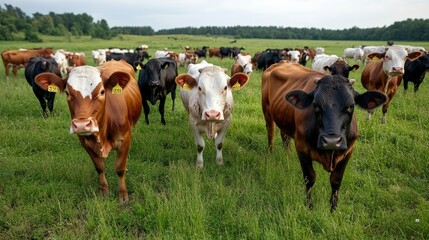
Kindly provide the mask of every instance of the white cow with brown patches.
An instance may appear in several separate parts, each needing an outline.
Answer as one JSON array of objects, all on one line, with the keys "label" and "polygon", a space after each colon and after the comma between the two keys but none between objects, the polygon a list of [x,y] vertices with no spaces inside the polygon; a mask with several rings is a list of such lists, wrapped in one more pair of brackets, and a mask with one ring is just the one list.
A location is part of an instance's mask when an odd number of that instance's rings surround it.
[{"label": "white cow with brown patches", "polygon": [[240,89],[247,84],[249,77],[243,73],[238,73],[230,77],[226,74],[226,69],[216,66],[209,66],[199,69],[200,74],[182,74],[176,77],[176,82],[181,88],[181,97],[185,108],[189,114],[189,122],[194,135],[195,143],[197,146],[197,166],[203,167],[203,151],[205,146],[205,142],[203,138],[203,133],[205,133],[208,139],[214,139],[216,148],[216,162],[219,166],[223,163],[222,148],[223,140],[232,118],[231,112],[233,107],[233,100],[232,89]]}]

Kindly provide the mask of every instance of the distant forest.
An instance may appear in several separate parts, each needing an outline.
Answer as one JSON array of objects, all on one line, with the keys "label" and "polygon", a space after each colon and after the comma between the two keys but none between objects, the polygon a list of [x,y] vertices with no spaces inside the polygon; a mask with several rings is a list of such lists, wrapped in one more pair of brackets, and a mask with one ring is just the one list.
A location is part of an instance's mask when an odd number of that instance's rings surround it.
[{"label": "distant forest", "polygon": [[42,41],[39,35],[66,36],[66,37],[88,35],[94,38],[109,39],[120,34],[141,35],[157,35],[180,34],[214,36],[230,36],[236,38],[293,39],[328,40],[363,40],[386,41],[390,40],[395,41],[429,41],[429,19],[407,19],[403,21],[395,22],[389,26],[362,29],[358,27],[353,27],[349,29],[337,30],[310,28],[278,27],[279,26],[238,26],[224,27],[220,26],[172,28],[155,31],[149,26],[139,26],[109,27],[107,21],[103,19],[94,23],[93,17],[85,13],[81,14],[65,13],[59,14],[52,12],[46,15],[39,13],[34,13],[32,17],[27,16],[21,9],[5,3],[4,7],[0,6],[0,40],[24,40],[36,42]]}]

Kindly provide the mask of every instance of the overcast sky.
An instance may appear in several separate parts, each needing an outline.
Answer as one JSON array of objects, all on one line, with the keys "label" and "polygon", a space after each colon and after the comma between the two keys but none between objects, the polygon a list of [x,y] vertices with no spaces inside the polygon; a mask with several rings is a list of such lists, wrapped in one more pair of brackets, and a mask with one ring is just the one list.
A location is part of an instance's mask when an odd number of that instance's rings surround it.
[{"label": "overcast sky", "polygon": [[153,0],[149,1],[141,0],[19,0],[1,0],[0,2],[3,8],[5,3],[19,8],[31,17],[37,12],[44,14],[51,12],[58,13],[86,13],[94,18],[94,22],[105,18],[110,27],[119,26],[150,26],[155,30],[177,28],[181,27],[222,26],[270,26],[306,28],[345,29],[353,27],[365,28],[389,26],[396,21],[402,21],[408,18],[418,18],[429,19],[429,0],[361,0],[357,1],[347,0]]}]

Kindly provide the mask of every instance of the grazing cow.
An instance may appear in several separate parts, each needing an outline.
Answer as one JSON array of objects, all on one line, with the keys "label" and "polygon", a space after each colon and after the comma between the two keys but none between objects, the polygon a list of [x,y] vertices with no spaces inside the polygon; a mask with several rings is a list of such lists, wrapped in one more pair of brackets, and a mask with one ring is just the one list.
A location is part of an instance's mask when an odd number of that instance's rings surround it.
[{"label": "grazing cow", "polygon": [[[404,65],[407,58],[413,61],[422,55],[422,52],[413,52],[408,54],[404,47],[392,45],[384,53],[372,53],[366,56],[372,60],[375,56],[380,60],[374,61],[370,61],[366,66],[362,72],[361,81],[365,89],[370,90],[378,90],[384,92],[388,97],[388,101],[384,104],[382,109],[383,113],[382,118],[382,123],[386,123],[386,113],[391,102],[402,80],[402,76],[404,73]],[[368,111],[367,119],[370,119],[372,111]]]},{"label": "grazing cow", "polygon": [[250,75],[253,71],[253,65],[251,62],[251,55],[242,55],[241,53],[237,55],[236,62],[232,65],[231,72],[231,76],[239,72],[242,72],[246,74],[246,75]]},{"label": "grazing cow", "polygon": [[37,56],[38,57],[32,57],[29,61],[25,68],[25,76],[27,81],[32,88],[33,91],[39,102],[43,112],[43,116],[46,117],[48,116],[46,109],[47,106],[51,114],[53,112],[55,96],[56,92],[49,92],[45,90],[40,88],[35,82],[35,76],[41,73],[49,72],[61,77],[61,73],[59,68],[56,62],[53,58],[45,58]]},{"label": "grazing cow", "polygon": [[142,97],[146,124],[150,124],[149,123],[148,117],[150,110],[149,106],[147,102],[148,100],[153,106],[160,99],[159,112],[161,116],[161,122],[164,126],[166,124],[164,116],[164,110],[166,98],[169,93],[171,93],[172,103],[172,111],[174,111],[174,104],[176,93],[176,87],[175,78],[178,74],[176,62],[170,58],[158,58],[154,59],[150,59],[145,65],[143,65],[139,73],[138,82]]},{"label": "grazing cow", "polygon": [[202,49],[198,49],[193,52],[197,55],[198,55],[198,57],[202,58],[206,58],[207,51],[209,47],[207,46],[203,46]]},{"label": "grazing cow", "polygon": [[220,47],[220,58],[222,59],[226,57],[231,57],[232,55],[232,48],[228,47]]},{"label": "grazing cow", "polygon": [[12,67],[14,76],[18,75],[17,74],[17,70],[22,67],[25,67],[31,57],[38,56],[40,56],[46,58],[50,58],[53,56],[54,52],[51,48],[38,48],[40,49],[24,50],[6,50],[1,53],[2,60],[5,68],[5,74],[8,79],[9,77],[9,68]]},{"label": "grazing cow", "polygon": [[383,93],[376,91],[368,91],[361,95],[352,88],[353,81],[338,75],[327,75],[304,67],[298,64],[286,62],[281,62],[273,65],[264,72],[262,78],[262,107],[268,135],[268,145],[272,151],[275,129],[275,124],[280,130],[282,139],[285,147],[289,148],[290,139],[294,139],[295,146],[301,166],[306,186],[306,204],[312,209],[311,191],[314,184],[316,174],[313,168],[312,161],[316,161],[323,165],[324,169],[330,173],[331,193],[330,203],[332,212],[337,207],[339,191],[345,169],[353,151],[354,143],[358,136],[357,122],[354,112],[355,104],[365,109],[372,109],[379,106],[385,102],[387,97]]},{"label": "grazing cow", "polygon": [[220,50],[220,48],[210,48],[209,51],[209,57],[215,57],[213,56],[217,57],[221,57]]},{"label": "grazing cow", "polygon": [[223,163],[222,149],[223,145],[223,140],[232,118],[233,97],[231,89],[241,89],[248,81],[248,76],[242,73],[238,73],[230,77],[226,74],[226,70],[217,66],[210,66],[199,69],[199,75],[182,74],[176,77],[176,83],[181,87],[181,97],[185,108],[189,115],[189,123],[194,135],[195,143],[197,147],[197,158],[196,163],[198,167],[203,167],[203,152],[205,145],[202,133],[206,133],[208,139],[214,139],[216,148],[216,163],[219,165]]},{"label": "grazing cow", "polygon": [[345,61],[346,61],[349,59],[354,59],[354,60],[357,64],[361,64],[361,62],[363,59],[364,52],[362,48],[346,48],[345,50],[344,48],[344,52],[343,56]]},{"label": "grazing cow", "polygon": [[50,85],[55,84],[61,92],[66,92],[67,96],[67,100],[71,115],[71,119],[70,133],[77,134],[82,145],[91,158],[98,173],[98,182],[100,191],[104,193],[108,193],[108,185],[105,175],[105,160],[108,156],[111,150],[115,149],[117,153],[115,164],[115,171],[119,178],[119,190],[118,198],[120,203],[128,200],[128,193],[125,182],[126,166],[128,157],[128,153],[131,145],[131,129],[137,122],[141,113],[141,97],[132,67],[124,61],[110,61],[105,63],[97,68],[90,66],[82,66],[73,68],[69,73],[68,78],[62,79],[54,74],[48,73],[39,74],[36,78],[36,83],[47,91]]},{"label": "grazing cow", "polygon": [[405,70],[405,72],[403,76],[404,84],[404,90],[406,91],[408,88],[408,82],[410,82],[414,83],[414,90],[415,94],[417,92],[420,85],[425,77],[426,72],[429,71],[429,55],[426,51],[424,54],[417,59],[413,61],[411,61],[407,59],[404,66]]}]

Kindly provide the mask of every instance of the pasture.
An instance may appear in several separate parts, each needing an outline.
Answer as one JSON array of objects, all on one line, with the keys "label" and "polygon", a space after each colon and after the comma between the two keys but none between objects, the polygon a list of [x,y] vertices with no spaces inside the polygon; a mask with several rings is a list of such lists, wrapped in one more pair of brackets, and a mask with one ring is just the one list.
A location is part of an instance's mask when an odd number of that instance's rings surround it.
[{"label": "pasture", "polygon": [[[261,71],[254,70],[249,82],[242,90],[234,92],[233,120],[225,138],[223,150],[224,162],[222,166],[216,166],[214,143],[206,140],[204,169],[195,167],[196,151],[186,112],[177,93],[175,112],[171,111],[171,96],[167,97],[165,112],[166,126],[161,125],[157,105],[151,106],[150,125],[145,125],[143,113],[134,130],[126,177],[130,200],[127,204],[119,205],[117,201],[117,178],[113,167],[114,150],[106,161],[107,180],[110,186],[109,194],[105,197],[98,194],[97,173],[88,155],[81,146],[76,136],[69,134],[70,115],[64,94],[57,94],[54,108],[55,116],[44,119],[38,102],[25,78],[23,69],[19,70],[18,76],[6,80],[3,66],[0,66],[0,239],[429,239],[429,118],[427,109],[429,105],[429,80],[427,76],[416,95],[411,90],[405,95],[402,84],[387,113],[387,124],[381,124],[381,109],[377,109],[371,120],[366,121],[366,111],[356,108],[360,136],[357,141],[354,152],[345,172],[340,192],[338,209],[331,214],[328,200],[330,195],[329,174],[316,162],[314,166],[318,177],[313,192],[314,209],[310,210],[305,206],[305,189],[300,166],[295,150],[288,152],[283,149],[278,130],[276,133],[274,151],[269,154],[265,126],[261,106]],[[148,43],[150,54],[165,47],[180,53],[184,46],[203,47],[237,46],[252,54],[270,48],[299,47],[324,47],[326,53],[341,56],[344,48],[361,45],[385,45],[385,42],[284,40],[240,39],[235,43],[228,43],[233,39],[220,37],[178,35],[174,36],[121,36],[109,41],[95,40],[85,37],[71,39],[47,37],[39,44],[24,42],[0,42],[0,50],[39,47],[63,48],[70,51],[82,51],[86,53],[88,64],[92,64],[91,50],[109,47],[124,47],[131,48]],[[233,59],[207,58],[208,62],[230,69]],[[360,93],[365,92],[360,82],[362,67],[349,76],[357,80],[354,87]],[[429,47],[429,43],[408,42],[404,44]],[[187,72],[182,66],[178,73]]]}]

